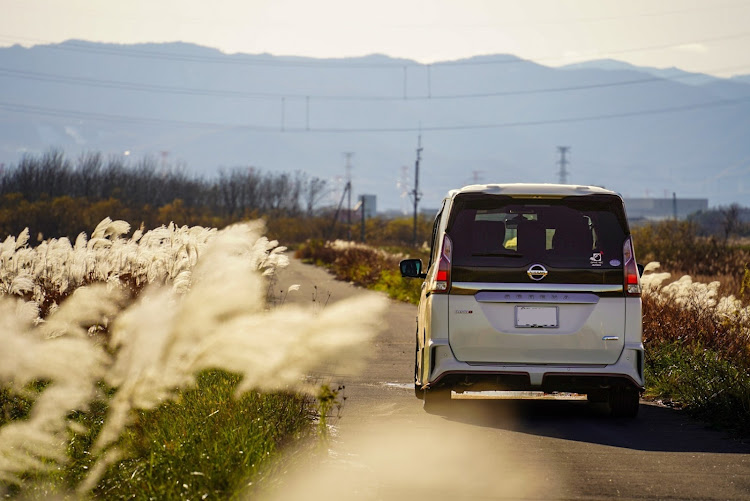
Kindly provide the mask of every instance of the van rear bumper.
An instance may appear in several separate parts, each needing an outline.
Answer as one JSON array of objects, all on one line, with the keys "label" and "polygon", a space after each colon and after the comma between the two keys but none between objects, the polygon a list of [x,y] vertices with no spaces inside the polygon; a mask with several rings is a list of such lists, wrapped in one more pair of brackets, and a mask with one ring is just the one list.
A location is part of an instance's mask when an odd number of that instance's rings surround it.
[{"label": "van rear bumper", "polygon": [[467,391],[532,391],[585,393],[595,390],[616,387],[630,387],[640,391],[644,391],[643,362],[643,344],[626,344],[617,362],[610,365],[515,364],[505,364],[467,363],[456,360],[448,344],[434,341],[431,344],[433,366],[426,387],[433,388],[445,387],[458,392]]}]

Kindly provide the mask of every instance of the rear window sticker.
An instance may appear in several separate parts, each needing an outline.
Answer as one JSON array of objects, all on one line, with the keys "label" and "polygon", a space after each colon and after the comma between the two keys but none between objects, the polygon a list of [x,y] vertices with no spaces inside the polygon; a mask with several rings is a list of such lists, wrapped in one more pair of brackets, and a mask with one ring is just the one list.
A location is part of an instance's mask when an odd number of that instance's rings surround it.
[{"label": "rear window sticker", "polygon": [[601,267],[602,263],[602,253],[600,252],[594,252],[590,259],[590,262],[591,266],[596,267]]}]

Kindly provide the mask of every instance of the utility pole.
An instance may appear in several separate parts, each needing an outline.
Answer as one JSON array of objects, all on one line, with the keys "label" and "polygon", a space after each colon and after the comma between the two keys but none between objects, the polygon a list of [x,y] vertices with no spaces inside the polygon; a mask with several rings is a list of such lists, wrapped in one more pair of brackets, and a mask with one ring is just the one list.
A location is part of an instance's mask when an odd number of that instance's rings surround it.
[{"label": "utility pole", "polygon": [[418,142],[417,155],[415,163],[415,179],[414,188],[410,194],[412,197],[414,205],[413,224],[413,243],[416,248],[417,245],[417,228],[418,208],[418,204],[421,198],[421,194],[419,191],[419,169],[421,158],[421,153],[423,149],[421,146],[421,133],[418,137]]},{"label": "utility pole", "polygon": [[351,172],[352,168],[351,163],[351,159],[354,154],[353,152],[345,152],[344,154],[346,158],[346,177],[347,181],[345,189],[347,193],[347,239],[351,242],[351,231],[352,223],[351,214],[352,210],[351,201]]},{"label": "utility pole", "polygon": [[351,196],[350,189],[351,191],[351,186],[348,182],[345,187],[338,205],[333,217],[328,233],[329,234],[328,238],[334,238],[334,235],[336,224],[338,221],[340,213],[344,200],[347,196]]},{"label": "utility pole", "polygon": [[558,173],[559,179],[560,184],[567,184],[567,180],[568,172],[567,170],[568,160],[566,156],[570,149],[570,146],[558,146],[557,149],[560,155],[558,163],[560,165],[560,169]]},{"label": "utility pole", "polygon": [[366,206],[365,195],[360,195],[360,201],[359,205],[361,213],[361,242],[365,244],[365,239],[366,235],[365,233],[366,213],[365,215]]}]

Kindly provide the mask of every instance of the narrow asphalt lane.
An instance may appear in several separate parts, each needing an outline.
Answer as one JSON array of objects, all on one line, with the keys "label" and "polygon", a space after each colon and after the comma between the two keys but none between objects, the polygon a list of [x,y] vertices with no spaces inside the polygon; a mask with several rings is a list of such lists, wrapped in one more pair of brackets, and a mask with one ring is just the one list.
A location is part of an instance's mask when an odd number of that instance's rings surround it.
[{"label": "narrow asphalt lane", "polygon": [[[380,334],[373,344],[367,370],[356,376],[329,375],[333,382],[346,385],[341,395],[346,397],[340,419],[336,418],[327,456],[313,464],[287,472],[281,491],[276,493],[275,499],[331,500],[472,499],[750,499],[750,447],[687,418],[682,412],[643,402],[636,420],[610,418],[605,407],[592,405],[581,399],[511,399],[505,398],[455,399],[445,415],[432,415],[423,411],[421,401],[414,397],[412,381],[416,307],[391,300]],[[376,294],[333,279],[326,271],[295,261],[279,276],[278,291],[286,291],[290,284],[300,284],[300,290],[290,293],[284,301],[320,306],[360,294]]]}]

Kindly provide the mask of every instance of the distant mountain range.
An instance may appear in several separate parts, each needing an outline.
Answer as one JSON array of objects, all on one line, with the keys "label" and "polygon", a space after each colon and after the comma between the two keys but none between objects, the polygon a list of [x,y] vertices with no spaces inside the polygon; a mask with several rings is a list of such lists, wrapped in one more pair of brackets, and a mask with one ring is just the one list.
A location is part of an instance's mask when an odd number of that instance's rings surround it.
[{"label": "distant mountain range", "polygon": [[558,146],[570,146],[568,182],[601,185],[631,196],[708,198],[710,205],[750,204],[750,75],[725,79],[673,69],[642,68],[607,59],[553,69],[505,54],[426,65],[381,55],[344,59],[317,59],[260,55],[228,55],[213,49],[183,43],[122,45],[69,41],[61,44],[24,48],[17,46],[0,49],[0,163],[15,164],[25,152],[37,153],[56,146],[74,158],[85,150],[125,156],[135,161],[148,154],[167,165],[184,165],[189,171],[210,176],[220,168],[253,167],[269,171],[301,171],[330,180],[331,186],[340,188],[345,174],[345,152],[353,152],[351,173],[354,194],[377,194],[379,209],[409,207],[405,192],[412,188],[418,135],[422,142],[420,181],[424,207],[436,207],[447,189],[477,182],[558,182]]}]

